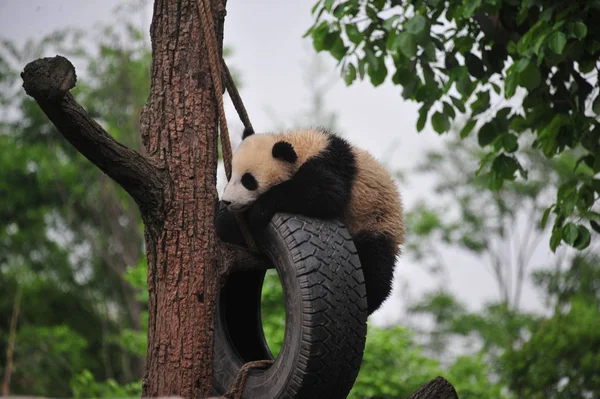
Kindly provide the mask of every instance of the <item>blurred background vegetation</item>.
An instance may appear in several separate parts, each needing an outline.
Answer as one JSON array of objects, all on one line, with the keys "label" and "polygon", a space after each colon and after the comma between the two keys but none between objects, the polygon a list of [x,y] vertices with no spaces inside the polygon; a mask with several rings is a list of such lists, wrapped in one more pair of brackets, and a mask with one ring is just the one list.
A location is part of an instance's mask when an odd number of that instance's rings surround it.
[{"label": "blurred background vegetation", "polygon": [[[124,4],[112,24],[97,31],[66,29],[19,46],[4,40],[0,47],[0,373],[3,394],[87,398],[140,396],[146,344],[146,266],[143,243],[143,227],[136,206],[126,193],[66,143],[19,84],[21,67],[50,49],[72,59],[78,67],[78,83],[73,95],[113,136],[130,147],[141,149],[138,114],[149,93],[150,46],[133,21],[136,9]],[[595,244],[580,252],[559,249],[551,265],[530,265],[530,257],[547,232],[535,218],[553,201],[552,193],[574,174],[575,155],[568,150],[550,160],[533,151],[521,153],[530,173],[527,180],[507,180],[499,191],[489,191],[486,179],[475,174],[483,154],[476,139],[459,139],[459,123],[449,131],[452,136],[441,149],[424,154],[421,163],[411,170],[394,171],[398,178],[431,175],[435,180],[436,201],[424,199],[406,211],[410,234],[405,256],[416,260],[433,275],[444,276],[447,251],[459,251],[472,257],[494,275],[500,296],[475,313],[447,290],[432,291],[410,301],[407,313],[396,322],[385,326],[370,325],[363,365],[350,398],[404,398],[425,382],[441,374],[453,383],[461,398],[600,398],[600,258]],[[269,272],[263,293],[264,329],[273,352],[277,353],[283,337],[284,315],[282,295],[276,272]],[[322,75],[318,62],[307,65],[307,85],[312,102],[291,124],[318,124],[335,128],[336,114],[324,104]],[[542,315],[524,312],[519,305],[524,279],[531,278],[547,309]],[[236,79],[243,82],[243,72],[234,66]],[[275,120],[275,127],[291,127]]]}]

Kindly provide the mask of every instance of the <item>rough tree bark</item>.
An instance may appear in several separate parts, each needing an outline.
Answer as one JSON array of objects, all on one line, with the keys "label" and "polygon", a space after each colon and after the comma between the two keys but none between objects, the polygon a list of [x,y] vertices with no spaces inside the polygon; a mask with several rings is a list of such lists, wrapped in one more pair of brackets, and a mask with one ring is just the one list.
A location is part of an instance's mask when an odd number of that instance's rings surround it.
[{"label": "rough tree bark", "polygon": [[438,377],[424,384],[418,389],[414,392],[408,397],[405,399],[458,399],[457,393],[451,383],[442,377]]},{"label": "rough tree bark", "polygon": [[[142,396],[176,395],[187,397],[205,397],[209,391],[212,372],[213,322],[219,270],[218,256],[213,226],[214,210],[217,199],[216,185],[217,153],[217,113],[199,16],[197,0],[155,0],[151,30],[153,62],[149,102],[142,114],[142,139],[149,154],[165,163],[168,188],[164,192],[164,209],[159,218],[146,219],[146,238],[148,262],[149,308],[148,348]],[[224,17],[224,1],[212,0],[215,26],[222,28]]]},{"label": "rough tree bark", "polygon": [[[149,397],[163,396],[204,397],[209,393],[212,373],[214,312],[219,283],[225,271],[244,263],[249,266],[261,264],[261,260],[241,250],[222,245],[215,238],[213,223],[216,202],[217,136],[217,110],[196,0],[155,0],[151,30],[153,62],[150,95],[141,116],[141,133],[147,154],[141,154],[118,143],[79,106],[69,92],[76,82],[75,70],[69,61],[60,56],[32,61],[22,72],[24,90],[36,100],[41,108],[66,139],[86,157],[125,189],[139,206],[145,226],[145,239],[148,262],[149,313],[148,346],[142,396]],[[211,0],[213,17],[221,52],[226,0]]]}]

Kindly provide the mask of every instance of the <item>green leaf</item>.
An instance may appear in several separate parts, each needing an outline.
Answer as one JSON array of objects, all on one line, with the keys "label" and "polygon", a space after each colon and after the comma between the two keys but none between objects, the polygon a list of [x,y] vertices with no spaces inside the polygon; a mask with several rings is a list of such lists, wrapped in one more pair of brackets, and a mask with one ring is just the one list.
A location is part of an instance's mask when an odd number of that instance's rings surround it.
[{"label": "green leaf", "polygon": [[366,58],[369,65],[369,69],[377,69],[379,61],[378,60],[373,51],[370,47],[365,47],[365,50],[364,48]]},{"label": "green leaf", "polygon": [[346,54],[348,49],[345,45],[343,40],[339,34],[340,33],[338,33],[334,42],[334,43],[330,49],[330,53],[339,61],[341,61]]},{"label": "green leaf", "polygon": [[427,120],[428,113],[430,109],[430,105],[425,104],[420,108],[419,112],[419,116],[416,127],[418,132],[421,132],[423,129]]},{"label": "green leaf", "polygon": [[473,113],[472,116],[475,116],[487,110],[490,106],[490,96],[489,91],[477,92],[477,98],[471,105],[471,109]]},{"label": "green leaf", "polygon": [[596,114],[600,114],[600,95],[598,95],[594,100],[592,105],[592,109]]},{"label": "green leaf", "polygon": [[329,31],[328,25],[324,20],[313,30],[311,34],[313,41],[313,46],[317,52],[324,50],[324,45],[325,39]]},{"label": "green leaf", "polygon": [[371,0],[371,4],[373,4],[373,5],[377,10],[381,11],[385,5],[386,4],[386,0]]},{"label": "green leaf", "polygon": [[446,53],[444,61],[444,64],[445,68],[449,69],[449,70],[459,65],[454,54],[450,53]]},{"label": "green leaf", "polygon": [[340,40],[340,32],[338,31],[329,31],[325,36],[323,43],[323,48],[324,50],[328,50],[332,48],[335,44],[337,40]]},{"label": "green leaf", "polygon": [[464,55],[465,59],[465,63],[470,74],[477,79],[482,79],[485,75],[485,71],[483,63],[478,57],[473,54],[469,52]]},{"label": "green leaf", "polygon": [[590,185],[584,184],[579,190],[578,196],[577,207],[582,211],[586,211],[591,208],[594,202],[595,198],[595,194],[593,189]]},{"label": "green leaf", "polygon": [[359,44],[363,41],[364,37],[360,32],[359,28],[354,24],[349,24],[347,25],[346,26],[346,33],[350,41],[355,44]]},{"label": "green leaf", "polygon": [[566,37],[565,37],[564,33],[560,32],[554,32],[550,37],[549,41],[549,45],[552,51],[557,54],[560,55],[562,54],[566,45],[567,41]]},{"label": "green leaf", "polygon": [[380,58],[376,68],[369,67],[368,72],[371,82],[374,87],[381,85],[384,81],[387,75],[387,68],[383,58]]},{"label": "green leaf", "polygon": [[484,147],[488,145],[493,142],[497,135],[498,134],[495,123],[491,121],[484,124],[480,129],[478,133],[478,142],[481,147]]},{"label": "green leaf", "polygon": [[521,132],[527,129],[528,127],[526,119],[523,116],[519,115],[515,115],[512,119],[510,123],[510,129],[515,130],[513,131]]},{"label": "green leaf", "polygon": [[346,71],[344,78],[346,85],[351,85],[351,84],[356,78],[356,69],[354,65],[350,63],[347,68]]},{"label": "green leaf", "polygon": [[412,97],[414,93],[417,88],[419,82],[420,82],[418,78],[414,78],[409,80],[405,83],[403,85],[402,97],[405,99],[413,98]]},{"label": "green leaf", "polygon": [[523,86],[529,90],[536,88],[541,82],[541,75],[539,69],[534,62],[527,62],[526,67],[520,72],[519,77],[519,85]]},{"label": "green leaf", "polygon": [[385,30],[388,31],[392,32],[394,28],[394,22],[400,18],[402,16],[398,14],[396,14],[389,18],[384,21],[382,25]]},{"label": "green leaf", "polygon": [[417,14],[412,18],[405,23],[405,27],[406,31],[413,34],[417,36],[423,32],[426,26],[426,19],[423,15]]},{"label": "green leaf", "polygon": [[515,178],[515,172],[519,169],[520,165],[515,158],[507,156],[504,154],[499,154],[494,160],[492,164],[492,168],[497,174],[501,178],[507,180],[511,180]]},{"label": "green leaf", "polygon": [[508,70],[507,75],[505,82],[505,98],[509,99],[510,98],[514,96],[516,89],[518,81],[518,75],[516,71],[512,71]]},{"label": "green leaf", "polygon": [[576,249],[581,250],[585,249],[589,246],[591,241],[591,237],[589,232],[586,227],[582,225],[578,225],[577,230],[578,230],[578,234],[576,239],[573,245]]},{"label": "green leaf", "polygon": [[572,246],[573,246],[578,236],[578,229],[577,227],[574,223],[570,222],[566,224],[565,224],[562,229],[562,239],[568,244]]},{"label": "green leaf", "polygon": [[459,111],[459,112],[464,113],[466,112],[466,110],[465,106],[462,101],[461,101],[457,98],[453,96],[450,96],[450,98],[453,104]]},{"label": "green leaf", "polygon": [[358,60],[358,67],[359,77],[362,79],[364,79],[365,73],[365,66],[367,62],[364,57]]},{"label": "green leaf", "polygon": [[342,3],[343,4],[338,4],[334,9],[332,13],[333,14],[335,18],[339,19],[343,17],[345,14],[345,10],[347,5]]},{"label": "green leaf", "polygon": [[470,119],[461,130],[460,133],[460,137],[464,139],[465,138],[466,138],[476,125],[477,121],[473,119]]},{"label": "green leaf", "polygon": [[447,102],[444,101],[443,104],[443,110],[444,114],[448,116],[450,119],[454,119],[456,116],[456,114],[453,107]]},{"label": "green leaf", "polygon": [[400,50],[406,57],[411,58],[416,55],[417,48],[416,43],[416,39],[415,35],[407,32],[402,32],[398,37],[398,46]]},{"label": "green leaf", "polygon": [[456,83],[456,88],[459,93],[463,96],[466,97],[470,96],[474,88],[474,86],[472,82],[467,74],[464,74],[459,77]]},{"label": "green leaf", "polygon": [[550,239],[550,248],[554,253],[560,244],[562,237],[561,231],[563,231],[559,228],[554,228]]},{"label": "green leaf", "polygon": [[476,10],[478,10],[481,6],[481,0],[466,0],[465,4],[464,5],[463,14],[464,18],[471,18],[474,14]]},{"label": "green leaf", "polygon": [[549,207],[544,211],[541,221],[541,228],[544,229],[545,229],[547,222],[550,213],[554,207],[554,205],[553,205]]},{"label": "green leaf", "polygon": [[436,132],[440,134],[445,132],[450,129],[450,123],[448,119],[443,113],[439,112],[435,112],[433,116],[432,117],[431,121],[433,128]]},{"label": "green leaf", "polygon": [[585,74],[589,73],[589,72],[593,71],[596,65],[596,59],[583,59],[579,61],[579,72]]},{"label": "green leaf", "polygon": [[390,51],[394,51],[399,48],[399,36],[397,32],[395,31],[390,31],[388,34],[386,42],[386,49]]},{"label": "green leaf", "polygon": [[516,136],[512,134],[509,133],[505,133],[500,136],[501,144],[504,149],[507,153],[513,153],[517,151],[518,149],[518,140]]},{"label": "green leaf", "polygon": [[586,37],[588,30],[586,24],[582,22],[575,22],[577,23],[573,24],[572,30],[574,35],[580,40]]}]

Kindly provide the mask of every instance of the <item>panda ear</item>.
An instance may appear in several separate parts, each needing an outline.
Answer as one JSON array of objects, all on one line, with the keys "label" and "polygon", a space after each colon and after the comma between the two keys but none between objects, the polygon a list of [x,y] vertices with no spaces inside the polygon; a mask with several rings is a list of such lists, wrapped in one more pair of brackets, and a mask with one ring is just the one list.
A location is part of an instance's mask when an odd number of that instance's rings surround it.
[{"label": "panda ear", "polygon": [[242,136],[242,141],[249,136],[253,135],[255,133],[253,129],[254,128],[248,127],[244,129]]},{"label": "panda ear", "polygon": [[275,143],[272,150],[272,154],[274,158],[283,160],[288,162],[293,163],[298,159],[297,155],[292,145],[288,142],[282,141],[278,141],[280,142]]}]

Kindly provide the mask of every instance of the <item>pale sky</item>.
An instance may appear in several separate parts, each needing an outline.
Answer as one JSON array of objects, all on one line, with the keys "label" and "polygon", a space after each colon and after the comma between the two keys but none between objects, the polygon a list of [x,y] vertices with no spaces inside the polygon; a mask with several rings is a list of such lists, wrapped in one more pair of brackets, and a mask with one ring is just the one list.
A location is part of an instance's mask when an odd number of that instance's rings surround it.
[{"label": "pale sky", "polygon": [[[307,63],[312,50],[310,39],[301,38],[312,22],[310,11],[314,0],[291,1],[259,0],[250,1],[228,0],[225,27],[225,44],[233,48],[234,54],[230,59],[230,65],[240,71],[244,85],[241,93],[255,128],[258,132],[274,129],[273,120],[266,108],[273,110],[279,119],[294,118],[308,107],[308,98],[302,65]],[[395,140],[398,146],[391,160],[394,167],[408,168],[421,158],[426,148],[440,145],[441,139],[428,125],[420,134],[415,129],[418,105],[402,100],[401,88],[392,85],[388,78],[383,85],[374,89],[369,82],[356,83],[348,88],[340,78],[327,95],[326,106],[338,112],[338,123],[345,138],[381,159]],[[99,22],[111,22],[114,7],[121,3],[116,0],[93,1],[89,0],[0,0],[0,37],[20,41],[33,37],[39,38],[55,29],[67,26],[88,28]],[[449,277],[445,282],[464,301],[472,308],[478,308],[482,302],[497,297],[497,288],[491,274],[478,262],[455,253],[448,253]],[[406,257],[398,261],[396,276],[408,282],[413,297],[423,290],[438,286],[439,282]],[[418,196],[428,195],[430,182],[420,181],[400,188],[405,204],[409,207]],[[372,318],[377,323],[394,321],[402,302],[399,298],[391,298]],[[539,309],[539,298],[527,284],[521,302],[523,309]],[[545,264],[552,255],[544,239],[532,261],[532,265]],[[228,104],[227,113],[233,135],[239,125],[233,108]],[[152,9],[149,4],[142,22],[148,32]],[[337,76],[331,57],[326,56],[327,65],[331,65],[333,77]],[[400,296],[399,283],[393,295]],[[234,144],[238,142],[237,138],[231,138]]]}]

